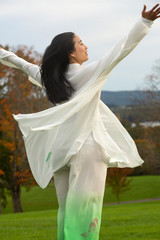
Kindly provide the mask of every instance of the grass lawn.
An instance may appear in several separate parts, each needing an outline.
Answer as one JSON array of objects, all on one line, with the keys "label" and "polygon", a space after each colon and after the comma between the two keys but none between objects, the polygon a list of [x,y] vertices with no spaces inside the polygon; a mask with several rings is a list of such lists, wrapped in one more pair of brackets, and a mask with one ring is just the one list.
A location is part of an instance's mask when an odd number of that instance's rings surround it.
[{"label": "grass lawn", "polygon": [[[22,204],[24,212],[31,211],[50,210],[59,208],[58,207],[58,206],[55,188],[53,183],[51,183],[47,188],[43,189],[37,186],[33,187],[29,192],[26,192],[25,188],[22,188]],[[152,176],[139,176],[129,177],[127,178],[132,178],[133,180],[130,185],[131,189],[125,192],[120,195],[120,201],[125,201],[143,199],[149,198],[160,197],[160,176],[158,175],[154,175]],[[111,190],[107,185],[106,188],[104,198],[104,203],[115,202],[116,202],[116,197],[112,194]],[[10,197],[8,199],[8,203],[7,208],[3,210],[3,213],[12,213],[12,205]]]},{"label": "grass lawn", "polygon": [[[132,178],[133,179],[131,183],[130,182],[131,189],[121,194],[120,195],[120,201],[126,201],[143,199],[160,197],[160,175],[150,175],[146,176],[138,176],[128,177],[128,179]],[[115,195],[112,194],[111,189],[111,188],[106,187],[106,191],[104,197],[104,202],[107,203],[111,202],[115,202],[117,201]]]},{"label": "grass lawn", "polygon": [[[102,223],[101,228],[100,236],[100,240],[160,240],[160,201],[156,201],[154,202],[149,202],[129,204],[122,205],[106,206],[103,207]],[[0,239],[5,240],[56,240],[57,229],[57,225],[56,220],[57,210],[53,209],[55,210],[51,210],[32,212],[28,212],[16,214],[5,214],[0,216]]]}]

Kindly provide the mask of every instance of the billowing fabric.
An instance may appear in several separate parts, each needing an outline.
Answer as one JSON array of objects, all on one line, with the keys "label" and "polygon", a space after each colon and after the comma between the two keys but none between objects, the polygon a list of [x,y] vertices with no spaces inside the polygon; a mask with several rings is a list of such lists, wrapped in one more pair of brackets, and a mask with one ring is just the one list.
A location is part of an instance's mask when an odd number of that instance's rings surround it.
[{"label": "billowing fabric", "polygon": [[[77,64],[70,64],[66,73],[66,76],[76,91],[70,100],[51,108],[37,113],[12,115],[17,121],[22,132],[28,158],[31,169],[35,179],[42,188],[46,187],[54,173],[67,164],[71,157],[78,152],[92,130],[95,141],[100,145],[105,157],[105,162],[108,167],[118,167],[122,168],[127,167],[131,168],[141,166],[144,162],[139,155],[135,143],[129,134],[114,114],[110,110],[100,99],[101,89],[112,69],[137,46],[140,41],[148,32],[153,22],[142,18],[135,24],[126,36],[125,36],[108,52],[100,60],[84,66]],[[0,61],[5,64],[10,65],[21,69],[28,74],[31,81],[39,86],[41,85],[41,79],[39,67],[19,58],[12,53],[4,50],[0,50]]]}]

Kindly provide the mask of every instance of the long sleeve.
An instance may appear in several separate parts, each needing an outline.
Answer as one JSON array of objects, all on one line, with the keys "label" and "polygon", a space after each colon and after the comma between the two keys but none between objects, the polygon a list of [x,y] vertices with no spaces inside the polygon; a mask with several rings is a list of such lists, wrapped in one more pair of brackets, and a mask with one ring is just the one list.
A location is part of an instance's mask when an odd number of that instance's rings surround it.
[{"label": "long sleeve", "polygon": [[[140,18],[134,25],[127,34],[124,35],[117,44],[116,44],[99,60],[82,67],[78,66],[78,64],[70,64],[69,69],[66,75],[68,80],[70,81],[73,86],[77,91],[81,91],[87,87],[91,88],[92,83],[97,84],[101,82],[104,84],[107,77],[114,67],[133,50],[143,38],[146,34],[147,35],[153,23],[153,21],[144,18]],[[81,79],[80,81],[78,80]]]},{"label": "long sleeve", "polygon": [[[78,152],[92,130],[96,142],[101,146],[106,157],[107,166],[112,167],[135,167],[141,165],[143,162],[138,155],[134,142],[116,117],[105,105],[100,102],[99,95],[101,88],[105,81],[107,75],[120,60],[128,54],[148,32],[150,28],[141,19],[131,30],[128,35],[123,38],[110,52],[106,54],[104,58],[97,62],[82,68],[76,64],[72,65],[73,71],[69,70],[68,77],[71,82],[78,86],[78,83],[84,83],[78,88],[77,86],[77,94],[67,102],[37,113],[27,114],[22,114],[14,115],[14,117],[19,124],[23,137],[30,166],[33,174],[36,180],[42,188],[46,187],[54,172],[66,165],[70,158]],[[52,157],[49,162],[45,160],[52,154]],[[41,145],[42,147],[37,147]]]},{"label": "long sleeve", "polygon": [[29,80],[34,84],[39,85],[37,86],[42,87],[41,82],[40,67],[38,65],[30,63],[23,59],[19,57],[13,53],[9,51],[3,50],[5,49],[0,49],[0,62],[5,65],[12,67],[17,68],[21,70],[29,76]]},{"label": "long sleeve", "polygon": [[143,18],[141,18],[131,29],[115,46],[103,57],[98,61],[95,63],[95,67],[99,68],[102,75],[106,75],[111,72],[112,69],[125,57],[133,50],[144,37],[149,31],[153,23],[153,21]]}]

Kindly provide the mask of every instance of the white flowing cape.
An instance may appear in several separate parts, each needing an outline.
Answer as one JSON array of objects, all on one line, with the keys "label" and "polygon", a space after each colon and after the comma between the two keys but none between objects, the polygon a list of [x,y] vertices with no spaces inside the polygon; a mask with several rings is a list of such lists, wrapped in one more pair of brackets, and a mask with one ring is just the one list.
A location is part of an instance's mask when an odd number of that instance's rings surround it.
[{"label": "white flowing cape", "polygon": [[[76,154],[79,150],[92,130],[95,141],[100,145],[105,156],[105,161],[108,167],[118,167],[122,168],[127,167],[133,168],[142,165],[144,162],[139,155],[135,144],[132,138],[114,114],[110,110],[100,99],[101,89],[105,82],[107,77],[113,68],[126,56],[133,50],[140,41],[149,31],[153,21],[147,21],[140,19],[133,27],[104,57],[97,61],[82,67],[78,64],[70,64],[66,76],[73,86],[77,90],[71,99],[66,102],[46,110],[40,112],[29,114],[23,114],[13,115],[18,122],[20,129],[22,133],[30,166],[35,179],[39,185],[43,188],[47,186],[55,171],[66,165],[72,155]],[[2,49],[0,52],[0,61],[4,64],[21,69],[29,75],[29,80],[41,87],[39,67],[33,64],[28,63],[12,53]]]}]

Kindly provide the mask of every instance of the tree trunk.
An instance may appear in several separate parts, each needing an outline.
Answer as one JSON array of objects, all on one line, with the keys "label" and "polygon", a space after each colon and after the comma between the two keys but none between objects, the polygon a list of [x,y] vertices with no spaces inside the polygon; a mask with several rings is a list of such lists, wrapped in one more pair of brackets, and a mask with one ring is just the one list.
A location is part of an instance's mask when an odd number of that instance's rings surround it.
[{"label": "tree trunk", "polygon": [[17,185],[13,187],[12,191],[11,195],[12,193],[12,197],[13,211],[15,213],[19,212],[23,212],[23,211],[21,203],[21,186],[19,185]]},{"label": "tree trunk", "polygon": [[120,204],[119,197],[119,192],[116,193],[117,199],[117,203]]},{"label": "tree trunk", "polygon": [[0,194],[0,214],[2,214],[2,204],[1,193]]}]

